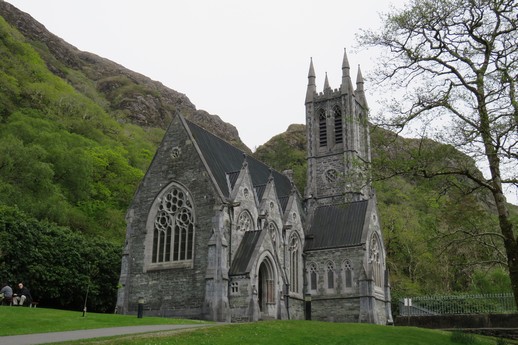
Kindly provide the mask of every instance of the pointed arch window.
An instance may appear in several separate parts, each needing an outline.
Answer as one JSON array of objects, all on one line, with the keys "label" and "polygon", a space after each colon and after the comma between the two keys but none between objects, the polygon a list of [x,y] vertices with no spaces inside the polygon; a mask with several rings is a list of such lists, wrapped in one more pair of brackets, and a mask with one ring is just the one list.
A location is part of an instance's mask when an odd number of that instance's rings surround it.
[{"label": "pointed arch window", "polygon": [[327,137],[327,124],[325,110],[321,108],[318,112],[319,126],[319,141],[320,147],[326,147],[328,138]]},{"label": "pointed arch window", "polygon": [[183,188],[176,184],[172,184],[159,200],[158,210],[154,218],[153,227],[152,252],[151,261],[154,264],[173,262],[181,262],[192,261],[193,255],[195,224],[193,204],[189,195]]},{"label": "pointed arch window", "polygon": [[382,288],[382,263],[380,239],[375,232],[371,237],[369,248],[369,262],[372,268],[374,281],[375,285]]},{"label": "pointed arch window", "polygon": [[301,257],[300,254],[300,243],[299,238],[295,235],[293,235],[290,240],[290,248],[289,246],[290,254],[290,291],[296,293],[300,293],[300,283],[299,278]]},{"label": "pointed arch window", "polygon": [[237,226],[237,230],[240,231],[249,231],[253,229],[254,227],[252,218],[249,212],[245,210],[246,211],[241,212],[239,216],[238,217]]},{"label": "pointed arch window", "polygon": [[350,261],[351,260],[346,259],[343,264],[344,280],[344,287],[347,289],[352,288],[353,284],[353,274],[352,265]]},{"label": "pointed arch window", "polygon": [[340,108],[337,104],[333,109],[334,121],[334,126],[335,144],[342,143],[343,143],[343,139],[342,118],[342,113]]},{"label": "pointed arch window", "polygon": [[326,285],[327,289],[334,289],[335,287],[335,270],[333,262],[329,261],[326,265]]},{"label": "pointed arch window", "polygon": [[317,267],[315,263],[310,263],[308,267],[308,272],[309,290],[311,291],[315,291],[317,290],[318,282],[318,274]]}]

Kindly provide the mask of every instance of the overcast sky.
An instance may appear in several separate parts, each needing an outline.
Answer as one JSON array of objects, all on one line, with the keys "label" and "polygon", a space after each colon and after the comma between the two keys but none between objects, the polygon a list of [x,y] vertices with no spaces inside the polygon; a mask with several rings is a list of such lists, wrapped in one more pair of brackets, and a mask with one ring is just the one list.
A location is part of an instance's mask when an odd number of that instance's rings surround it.
[{"label": "overcast sky", "polygon": [[358,63],[366,80],[367,99],[372,111],[376,111],[375,97],[369,93],[368,77],[376,55],[355,49],[355,35],[361,29],[380,27],[379,13],[388,11],[390,5],[401,6],[404,0],[371,0],[357,1],[335,0],[265,0],[257,1],[235,0],[90,0],[86,1],[54,0],[6,0],[42,23],[50,31],[81,50],[88,51],[109,59],[187,95],[197,108],[220,116],[223,120],[236,126],[244,143],[253,150],[275,135],[284,132],[291,123],[305,123],[304,101],[310,57],[313,57],[319,92],[322,88],[326,71],[332,88],[338,88],[341,81],[341,66],[344,47],[347,51],[354,83]]}]

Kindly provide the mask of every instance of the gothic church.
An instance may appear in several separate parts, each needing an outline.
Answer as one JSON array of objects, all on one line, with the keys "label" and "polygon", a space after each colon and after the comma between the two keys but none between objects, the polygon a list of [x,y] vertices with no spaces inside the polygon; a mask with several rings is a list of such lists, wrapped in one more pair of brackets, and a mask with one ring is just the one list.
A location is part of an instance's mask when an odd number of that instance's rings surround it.
[{"label": "gothic church", "polygon": [[117,307],[120,313],[136,314],[139,299],[143,300],[146,315],[203,319],[230,322],[255,321],[265,319],[305,319],[345,322],[391,323],[390,296],[384,249],[374,193],[369,183],[370,145],[368,126],[368,111],[360,69],[353,89],[348,60],[345,52],[342,67],[342,83],[339,89],[331,89],[326,75],[323,92],[317,92],[313,62],[310,63],[306,96],[307,158],[307,186],[303,197],[295,187],[288,172],[280,173],[177,114],[172,121],[142,182],[127,213],[127,230],[125,250],[123,254]]}]

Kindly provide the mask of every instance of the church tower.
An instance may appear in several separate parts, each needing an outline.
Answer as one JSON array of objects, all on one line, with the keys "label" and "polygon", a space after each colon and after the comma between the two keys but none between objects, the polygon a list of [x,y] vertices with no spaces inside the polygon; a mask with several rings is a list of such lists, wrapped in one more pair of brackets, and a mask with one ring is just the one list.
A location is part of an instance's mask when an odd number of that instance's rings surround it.
[{"label": "church tower", "polygon": [[370,150],[370,141],[368,127],[368,108],[363,87],[363,79],[359,67],[356,82],[356,89],[353,89],[350,73],[350,67],[345,49],[342,66],[342,83],[339,89],[331,89],[326,72],[323,91],[317,93],[315,81],[316,77],[312,59],[310,64],[306,97],[305,101],[308,148],[308,166],[307,185],[305,196],[311,204],[324,205],[338,204],[346,202],[365,200],[369,198],[371,193],[368,172],[371,159]]}]

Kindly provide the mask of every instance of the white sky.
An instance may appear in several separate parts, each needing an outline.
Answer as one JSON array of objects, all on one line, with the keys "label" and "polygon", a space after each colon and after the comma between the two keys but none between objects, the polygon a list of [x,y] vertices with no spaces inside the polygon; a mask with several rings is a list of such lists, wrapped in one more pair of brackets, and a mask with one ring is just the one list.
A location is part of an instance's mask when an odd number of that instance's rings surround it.
[{"label": "white sky", "polygon": [[[240,0],[46,0],[6,0],[31,15],[50,31],[81,50],[94,53],[156,80],[177,91],[185,94],[197,108],[220,116],[223,120],[236,126],[244,143],[253,150],[274,136],[285,131],[291,123],[305,123],[304,102],[310,58],[312,56],[317,77],[317,90],[322,91],[326,71],[332,88],[340,86],[343,49],[347,49],[354,84],[359,63],[364,77],[367,100],[373,115],[379,112],[376,95],[370,92],[369,76],[377,56],[375,50],[361,51],[355,49],[355,36],[362,29],[377,29],[380,25],[379,14],[387,12],[391,6],[401,7],[406,0],[262,0],[258,1]],[[518,193],[514,187],[506,192],[509,201],[518,204]]]},{"label": "white sky", "polygon": [[235,0],[146,0],[90,0],[86,1],[54,0],[6,0],[21,10],[30,14],[50,31],[81,50],[88,51],[109,59],[142,74],[186,95],[197,108],[220,116],[223,120],[236,126],[244,143],[253,150],[275,135],[284,132],[291,123],[305,123],[304,101],[310,57],[314,58],[318,91],[322,90],[326,70],[332,88],[338,88],[341,81],[341,66],[344,47],[347,51],[354,83],[359,63],[366,81],[367,100],[373,111],[376,106],[374,97],[369,94],[368,75],[375,57],[354,51],[355,37],[360,28],[375,28],[379,26],[379,12],[386,12],[390,4],[399,5],[404,0],[371,0],[357,1],[335,0],[265,0],[257,1]]}]

